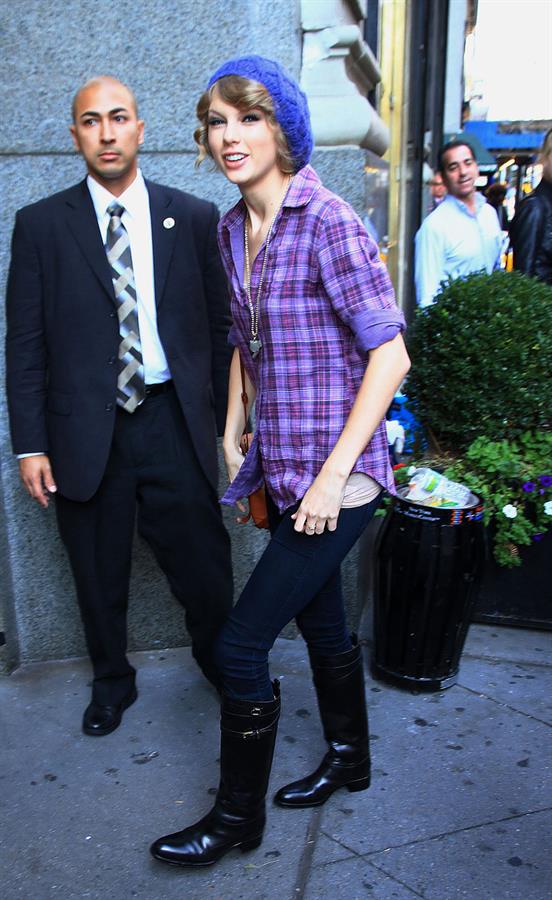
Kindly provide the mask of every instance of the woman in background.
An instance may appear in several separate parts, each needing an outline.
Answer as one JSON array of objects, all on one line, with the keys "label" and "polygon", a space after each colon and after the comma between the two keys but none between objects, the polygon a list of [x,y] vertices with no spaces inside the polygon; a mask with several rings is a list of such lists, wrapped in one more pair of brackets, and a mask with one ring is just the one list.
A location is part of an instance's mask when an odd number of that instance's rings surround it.
[{"label": "woman in background", "polygon": [[[391,284],[374,243],[349,205],[325,188],[309,163],[313,144],[306,97],[278,63],[255,55],[228,61],[215,72],[198,104],[200,159],[208,155],[241,193],[241,200],[219,222],[219,244],[232,289],[234,355],[231,368],[224,450],[230,485],[222,501],[233,505],[265,484],[272,537],[220,635],[214,654],[222,676],[220,784],[213,809],[198,823],[154,842],[151,853],[160,860],[186,866],[208,866],[234,847],[249,850],[260,845],[265,823],[265,801],[280,709],[279,688],[269,678],[268,653],[282,628],[294,617],[307,645],[328,750],[317,771],[279,790],[274,801],[287,808],[321,805],[338,787],[360,792],[370,785],[368,728],[360,647],[353,645],[346,625],[339,566],[372,517],[383,489],[394,490],[387,445],[384,415],[409,366],[401,333],[405,322],[395,304]],[[244,424],[240,359],[245,369],[245,387],[251,404],[256,397],[256,433],[245,459],[239,447]]]},{"label": "woman in background", "polygon": [[541,181],[533,192],[520,203],[510,226],[510,238],[514,254],[514,268],[552,285],[552,128],[545,136],[541,150],[539,160],[543,168]]}]

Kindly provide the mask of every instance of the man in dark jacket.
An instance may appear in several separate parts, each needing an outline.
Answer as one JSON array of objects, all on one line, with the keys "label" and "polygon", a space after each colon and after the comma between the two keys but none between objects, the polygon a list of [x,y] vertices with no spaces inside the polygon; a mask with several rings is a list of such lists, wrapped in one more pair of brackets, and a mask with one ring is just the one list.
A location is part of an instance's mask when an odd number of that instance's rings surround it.
[{"label": "man in dark jacket", "polygon": [[76,148],[85,159],[88,175],[83,182],[19,211],[16,219],[7,294],[7,384],[12,439],[25,489],[44,508],[54,496],[59,529],[70,559],[94,675],[92,701],[84,713],[83,731],[91,735],[106,735],[119,725],[124,711],[136,698],[135,671],[126,657],[126,619],[132,543],[135,519],[184,609],[195,658],[209,680],[217,682],[209,648],[231,606],[232,584],[229,539],[223,526],[217,496],[216,419],[222,431],[227,391],[229,318],[227,289],[216,242],[217,210],[213,204],[144,180],[136,162],[144,131],[132,92],[117,80],[103,76],[86,83],[75,95],[71,131]]}]

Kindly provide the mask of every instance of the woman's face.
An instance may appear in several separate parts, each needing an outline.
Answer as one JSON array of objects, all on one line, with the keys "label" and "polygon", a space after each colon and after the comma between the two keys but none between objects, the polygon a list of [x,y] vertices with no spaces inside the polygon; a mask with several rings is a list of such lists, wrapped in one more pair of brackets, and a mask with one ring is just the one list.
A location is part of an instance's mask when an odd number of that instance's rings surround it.
[{"label": "woman's face", "polygon": [[215,84],[208,113],[208,142],[210,151],[216,164],[231,182],[237,185],[241,190],[258,186],[276,172],[279,172],[277,146],[274,130],[263,111],[259,109],[244,111],[227,103],[221,98]]}]

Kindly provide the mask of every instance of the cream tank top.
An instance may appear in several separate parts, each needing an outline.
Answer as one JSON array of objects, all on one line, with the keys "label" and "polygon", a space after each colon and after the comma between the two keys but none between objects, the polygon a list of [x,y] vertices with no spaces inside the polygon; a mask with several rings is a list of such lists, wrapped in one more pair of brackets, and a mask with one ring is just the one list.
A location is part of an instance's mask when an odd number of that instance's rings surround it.
[{"label": "cream tank top", "polygon": [[369,476],[363,473],[354,473],[349,476],[346,484],[344,496],[341,508],[355,508],[369,503],[375,499],[383,489],[379,483]]}]

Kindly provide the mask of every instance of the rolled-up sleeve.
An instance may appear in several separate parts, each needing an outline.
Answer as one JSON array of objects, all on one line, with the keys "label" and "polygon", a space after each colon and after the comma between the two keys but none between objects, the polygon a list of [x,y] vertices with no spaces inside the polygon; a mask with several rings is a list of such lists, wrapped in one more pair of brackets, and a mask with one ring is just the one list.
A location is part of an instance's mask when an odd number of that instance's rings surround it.
[{"label": "rolled-up sleeve", "polygon": [[323,218],[317,238],[319,267],[322,281],[335,313],[353,332],[358,352],[367,352],[392,339],[405,328],[404,316],[396,305],[393,288],[386,267],[380,259],[377,246],[351,208],[341,203],[331,207]]}]

